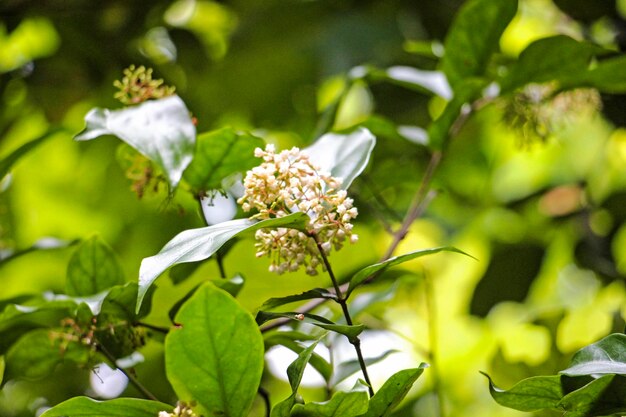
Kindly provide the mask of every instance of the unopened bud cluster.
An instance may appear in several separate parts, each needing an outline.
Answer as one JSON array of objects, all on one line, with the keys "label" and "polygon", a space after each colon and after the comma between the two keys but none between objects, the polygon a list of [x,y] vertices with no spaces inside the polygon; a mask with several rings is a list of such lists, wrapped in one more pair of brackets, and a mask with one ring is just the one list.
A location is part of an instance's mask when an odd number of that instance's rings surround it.
[{"label": "unopened bud cluster", "polygon": [[160,411],[158,417],[198,417],[187,404],[182,402],[178,402],[177,405],[171,413],[166,411]]},{"label": "unopened bud cluster", "polygon": [[349,222],[357,216],[357,210],[345,190],[340,189],[341,180],[323,172],[310,161],[308,156],[296,148],[276,153],[273,145],[267,145],[265,151],[259,148],[255,149],[255,156],[263,159],[262,163],[248,172],[244,180],[245,194],[237,201],[246,212],[254,210],[259,212],[252,217],[259,219],[280,218],[295,212],[305,212],[310,218],[306,232],[288,228],[262,229],[256,232],[256,257],[267,256],[271,258],[270,271],[281,274],[287,271],[295,271],[304,266],[308,275],[316,275],[318,266],[324,266],[316,241],[327,256],[332,249],[339,250],[345,241],[355,242],[358,238],[352,231],[353,225]]}]

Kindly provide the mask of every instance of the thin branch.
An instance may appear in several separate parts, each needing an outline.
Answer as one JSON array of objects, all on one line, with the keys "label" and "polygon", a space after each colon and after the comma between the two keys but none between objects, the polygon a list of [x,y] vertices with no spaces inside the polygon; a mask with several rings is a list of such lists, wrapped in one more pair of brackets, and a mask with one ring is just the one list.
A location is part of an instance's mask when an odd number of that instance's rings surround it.
[{"label": "thin branch", "polygon": [[154,325],[138,321],[132,325],[146,328],[160,333],[165,334],[169,333],[169,329],[164,327]]},{"label": "thin branch", "polygon": [[[353,325],[353,323],[348,308],[346,300],[335,276],[329,261],[317,237],[314,233],[309,234],[314,240],[321,256],[324,264],[333,284],[337,298],[336,299],[337,303],[339,303],[342,309],[347,325]],[[367,370],[367,367],[364,360],[360,345],[360,339],[357,337],[349,337],[348,340],[353,345],[356,352],[359,364],[365,381],[368,385],[368,390],[371,398],[375,395],[373,389]]]},{"label": "thin branch", "polygon": [[115,368],[120,370],[128,379],[131,384],[148,399],[155,401],[160,401],[153,394],[130,373],[123,369],[118,366],[117,365],[115,357],[100,343],[96,341],[95,345],[97,350],[103,354],[111,363]]}]

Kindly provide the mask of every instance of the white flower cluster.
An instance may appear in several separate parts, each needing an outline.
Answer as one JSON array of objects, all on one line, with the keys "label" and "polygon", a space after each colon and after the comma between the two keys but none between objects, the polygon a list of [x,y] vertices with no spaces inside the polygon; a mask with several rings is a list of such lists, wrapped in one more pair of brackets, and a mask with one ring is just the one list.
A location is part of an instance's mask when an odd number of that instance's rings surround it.
[{"label": "white flower cluster", "polygon": [[267,145],[265,151],[259,148],[255,149],[255,156],[263,159],[262,164],[248,171],[244,180],[245,194],[238,201],[244,211],[257,210],[253,217],[259,219],[279,218],[295,212],[305,212],[310,218],[306,233],[289,228],[262,229],[256,232],[256,257],[268,256],[273,260],[269,270],[281,274],[288,271],[295,271],[304,265],[308,275],[316,275],[319,264],[324,269],[323,262],[315,241],[312,237],[316,238],[325,254],[329,254],[332,248],[339,250],[346,239],[353,243],[357,241],[358,236],[352,233],[352,224],[349,222],[357,216],[357,210],[345,190],[340,189],[341,180],[319,170],[304,153],[297,148],[276,153],[273,145]]},{"label": "white flower cluster", "polygon": [[160,411],[158,417],[198,417],[186,403],[178,402],[172,413],[165,411]]}]

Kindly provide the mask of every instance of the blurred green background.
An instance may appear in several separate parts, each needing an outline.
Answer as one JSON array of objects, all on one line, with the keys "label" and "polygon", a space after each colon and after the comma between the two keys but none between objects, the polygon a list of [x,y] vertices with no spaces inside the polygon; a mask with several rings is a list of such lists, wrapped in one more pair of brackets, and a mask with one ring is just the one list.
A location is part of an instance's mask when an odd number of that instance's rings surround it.
[{"label": "blurred green background", "polygon": [[[593,94],[552,106],[546,140],[524,134],[503,121],[503,108],[491,105],[473,116],[447,151],[432,188],[438,193],[424,216],[414,224],[397,253],[451,243],[476,257],[478,261],[448,253],[406,264],[360,294],[363,298],[389,287],[394,291],[356,318],[373,329],[390,329],[405,358],[376,371],[379,385],[392,370],[436,359],[435,366],[426,372],[398,416],[435,416],[434,375],[438,375],[446,415],[516,416],[524,414],[496,406],[479,371],[488,371],[503,388],[526,376],[558,372],[577,349],[613,331],[623,331],[626,314],[626,98],[618,95],[600,97],[602,106]],[[442,41],[461,0],[319,1],[293,0],[173,1],[4,0],[0,5],[0,159],[55,126],[79,133],[85,113],[94,106],[117,108],[112,84],[130,64],[147,65],[176,89],[198,121],[199,132],[227,125],[249,130],[282,148],[311,144],[320,111],[343,89],[347,72],[359,65],[436,68],[436,49],[423,41]],[[0,260],[8,254],[58,240],[68,242],[98,234],[117,251],[129,281],[136,280],[140,259],[154,254],[180,230],[205,225],[194,201],[181,195],[169,201],[163,189],[137,198],[125,173],[128,164],[113,137],[78,143],[64,130],[21,159],[0,184]],[[384,126],[422,126],[443,103],[395,85],[356,83],[342,102],[335,129],[365,124],[379,137],[371,165],[350,190],[361,213],[355,224],[360,241],[330,258],[340,276],[380,259],[391,239],[385,228],[398,226],[430,156],[427,150]],[[530,41],[559,32],[619,50],[626,46],[626,1],[520,0],[520,11],[501,39],[502,61],[513,60]],[[0,299],[47,291],[62,292],[71,247],[33,251],[0,264]],[[239,300],[252,311],[268,298],[328,285],[324,278],[296,274],[277,276],[267,272],[267,262],[255,259],[252,241],[239,241],[224,262],[228,274],[242,273],[247,279]],[[0,416],[33,415],[39,408],[85,392],[90,371],[65,367],[44,381],[9,381],[0,393]],[[159,281],[149,322],[167,327],[169,307],[201,280],[217,277],[217,265],[209,260],[178,287],[165,277]],[[136,368],[140,379],[163,400],[176,401],[163,375],[161,344],[153,342],[142,351],[147,360]],[[273,400],[283,399],[286,384],[267,374],[267,384],[277,390]]]}]

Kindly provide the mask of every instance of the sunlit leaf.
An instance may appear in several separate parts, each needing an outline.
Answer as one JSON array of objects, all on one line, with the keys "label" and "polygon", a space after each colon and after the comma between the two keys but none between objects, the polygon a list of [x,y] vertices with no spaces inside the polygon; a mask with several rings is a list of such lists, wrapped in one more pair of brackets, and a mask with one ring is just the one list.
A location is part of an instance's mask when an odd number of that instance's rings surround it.
[{"label": "sunlit leaf", "polygon": [[604,338],[598,342],[585,347],[578,351],[573,357],[568,368],[559,373],[570,376],[610,374],[615,374],[626,375],[626,334],[615,333]]},{"label": "sunlit leaf", "polygon": [[510,408],[522,411],[534,411],[547,408],[556,408],[564,394],[561,382],[561,377],[557,376],[540,376],[527,378],[519,382],[510,389],[506,391],[495,386],[489,376],[483,373],[489,380],[489,387],[491,395],[498,404]]},{"label": "sunlit leaf", "polygon": [[355,178],[364,170],[369,161],[370,155],[377,141],[368,129],[360,128],[349,134],[328,133],[319,138],[315,143],[303,150],[304,153],[308,155],[313,163],[317,165],[324,171],[330,172],[332,176],[342,179],[342,188],[347,189]]},{"label": "sunlit leaf", "polygon": [[252,316],[227,293],[211,284],[207,283],[196,291],[193,295],[181,308],[175,318],[179,327],[169,332],[165,342],[166,370],[168,378],[179,398],[185,402],[196,401],[201,413],[205,415],[218,415],[228,417],[243,417],[247,415],[260,383],[264,360],[263,338]]},{"label": "sunlit leaf", "polygon": [[389,415],[393,410],[404,398],[412,387],[414,383],[428,366],[427,364],[423,363],[417,368],[405,369],[398,372],[390,377],[369,401],[369,407],[366,413],[362,414],[362,417],[384,417]]},{"label": "sunlit leaf", "polygon": [[493,53],[497,51],[500,38],[506,27],[516,14],[518,0],[470,0],[465,2],[457,14],[449,30],[444,43],[445,53],[441,61],[441,67],[456,94],[460,84],[468,78],[483,76]]},{"label": "sunlit leaf", "polygon": [[244,173],[260,163],[260,159],[254,156],[254,149],[258,147],[264,148],[264,141],[248,133],[238,132],[231,128],[223,128],[218,130],[198,135],[197,140],[197,149],[193,160],[184,173],[184,178],[192,187],[196,193],[216,189],[222,189],[222,180],[236,173]]},{"label": "sunlit leaf", "polygon": [[367,411],[369,397],[367,391],[368,387],[359,381],[351,391],[347,392],[340,391],[335,393],[329,401],[323,402],[311,402],[304,404],[295,404],[291,413],[291,417],[352,417],[361,415]]},{"label": "sunlit leaf", "polygon": [[95,294],[108,289],[116,285],[123,284],[125,280],[123,272],[115,254],[110,247],[103,242],[99,237],[95,236],[82,242],[75,251],[69,262],[67,271],[66,290],[68,295],[75,296],[87,296]]},{"label": "sunlit leaf", "polygon": [[74,138],[78,140],[90,140],[105,135],[112,135],[116,136],[156,163],[167,175],[171,187],[175,188],[193,157],[194,151],[196,131],[189,112],[182,100],[178,96],[174,95],[162,99],[147,101],[136,106],[118,110],[111,110],[99,108],[92,109],[85,117],[86,128]]},{"label": "sunlit leaf", "polygon": [[411,260],[428,255],[435,254],[443,251],[459,253],[470,257],[472,256],[454,247],[449,246],[447,247],[442,247],[420,250],[397,256],[380,263],[375,264],[365,267],[351,277],[346,296],[349,296],[355,288],[362,284],[369,277],[373,274],[392,266],[398,265]]},{"label": "sunlit leaf", "polygon": [[270,320],[281,318],[287,318],[293,320],[309,323],[321,328],[345,335],[347,337],[352,340],[358,336],[364,329],[364,325],[343,325],[337,324],[323,317],[309,313],[281,312],[271,312],[259,311],[256,316],[256,321],[259,326]]},{"label": "sunlit leaf", "polygon": [[99,401],[86,397],[75,397],[57,405],[43,413],[40,417],[137,417],[157,417],[160,411],[172,412],[173,406],[155,401],[132,398],[121,398],[105,401]]},{"label": "sunlit leaf", "polygon": [[285,217],[260,221],[256,221],[248,219],[238,219],[207,227],[187,230],[180,233],[165,245],[158,254],[144,259],[141,263],[139,275],[139,291],[136,310],[140,308],[144,296],[147,290],[152,284],[167,268],[180,263],[201,261],[208,258],[230,239],[243,232],[251,232],[262,228],[279,227],[293,228],[303,230],[310,218],[304,213],[294,213]]}]

